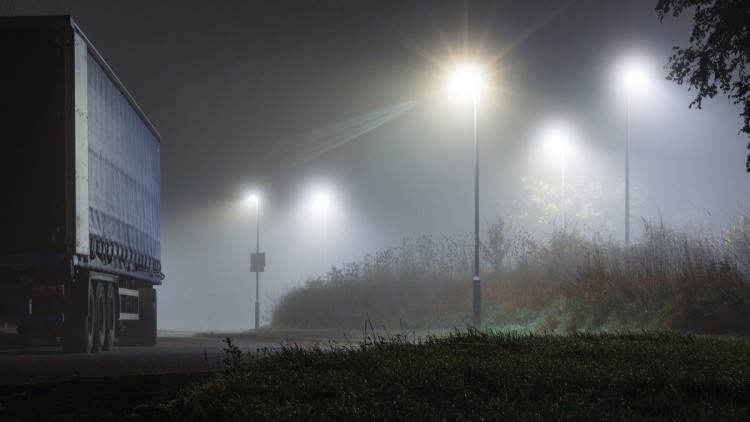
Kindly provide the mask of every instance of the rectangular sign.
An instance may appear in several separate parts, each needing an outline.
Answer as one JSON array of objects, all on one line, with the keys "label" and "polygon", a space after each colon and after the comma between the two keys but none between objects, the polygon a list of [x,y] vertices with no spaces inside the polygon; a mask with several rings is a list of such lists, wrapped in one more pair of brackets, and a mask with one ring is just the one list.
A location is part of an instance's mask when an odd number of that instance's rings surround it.
[{"label": "rectangular sign", "polygon": [[264,272],[265,262],[265,252],[261,252],[257,253],[251,253],[251,272]]}]

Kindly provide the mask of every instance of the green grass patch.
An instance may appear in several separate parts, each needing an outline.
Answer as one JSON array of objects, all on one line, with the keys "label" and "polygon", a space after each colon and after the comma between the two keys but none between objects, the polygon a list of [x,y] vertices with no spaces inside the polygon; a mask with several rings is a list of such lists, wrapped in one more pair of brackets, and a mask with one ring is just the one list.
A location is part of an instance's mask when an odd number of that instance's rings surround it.
[{"label": "green grass patch", "polygon": [[246,356],[228,340],[226,365],[228,369],[209,381],[189,389],[166,407],[170,418],[195,420],[495,420],[750,420],[750,339],[657,332],[548,335],[470,331],[456,331],[448,335],[415,340],[400,334],[385,337],[374,336],[357,345],[340,345],[333,342],[325,347],[286,346],[259,358]]}]

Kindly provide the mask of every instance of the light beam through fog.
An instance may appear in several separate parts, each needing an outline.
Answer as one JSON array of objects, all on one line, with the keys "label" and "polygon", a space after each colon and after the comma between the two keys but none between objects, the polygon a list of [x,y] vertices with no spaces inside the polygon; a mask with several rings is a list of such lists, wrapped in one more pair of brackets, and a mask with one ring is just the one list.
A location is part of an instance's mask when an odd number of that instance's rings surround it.
[{"label": "light beam through fog", "polygon": [[283,165],[290,165],[297,164],[310,160],[345,144],[383,125],[400,116],[416,106],[416,101],[406,101],[406,102],[387,107],[337,123],[313,130],[309,132],[280,141],[278,148],[271,152],[271,156]]}]

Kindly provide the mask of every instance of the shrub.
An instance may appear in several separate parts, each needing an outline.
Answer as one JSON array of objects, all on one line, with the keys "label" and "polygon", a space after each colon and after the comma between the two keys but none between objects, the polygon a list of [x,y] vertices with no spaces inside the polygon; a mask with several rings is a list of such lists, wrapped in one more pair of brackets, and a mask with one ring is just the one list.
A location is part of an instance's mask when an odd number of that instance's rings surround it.
[{"label": "shrub", "polygon": [[[640,241],[627,248],[600,233],[583,233],[574,231],[554,231],[546,243],[540,243],[500,218],[488,224],[488,233],[481,245],[482,263],[483,325],[495,328],[548,331],[665,328],[702,332],[750,333],[750,285],[747,278],[750,265],[750,214],[746,209],[720,239],[687,229],[679,230],[668,227],[661,218],[656,224],[644,220]],[[429,329],[450,329],[464,326],[471,318],[471,281],[474,237],[468,234],[437,238],[430,236],[404,240],[401,245],[365,257],[362,261],[332,268],[324,277],[312,277],[284,294],[273,309],[271,324],[278,327],[359,330],[368,317],[384,328]]]}]

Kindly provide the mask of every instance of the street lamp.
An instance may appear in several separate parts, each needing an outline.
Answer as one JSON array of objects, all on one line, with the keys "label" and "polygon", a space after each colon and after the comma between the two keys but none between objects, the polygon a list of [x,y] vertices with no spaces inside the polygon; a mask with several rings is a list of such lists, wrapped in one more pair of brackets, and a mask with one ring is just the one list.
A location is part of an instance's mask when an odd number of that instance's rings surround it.
[{"label": "street lamp", "polygon": [[480,266],[479,227],[479,163],[478,142],[477,107],[479,94],[483,85],[483,80],[482,69],[475,65],[467,64],[461,66],[454,70],[450,77],[450,88],[453,93],[465,98],[471,98],[473,105],[474,158],[475,164],[475,202],[474,207],[475,249],[474,272],[472,283],[473,285],[473,324],[475,328],[479,328],[481,324],[481,283],[479,275]]},{"label": "street lamp", "polygon": [[255,204],[256,218],[256,253],[251,255],[251,272],[255,272],[256,276],[255,313],[255,328],[259,329],[259,273],[264,271],[265,259],[265,254],[261,254],[259,250],[259,198],[257,194],[252,194],[247,197],[248,202]]},{"label": "street lamp", "polygon": [[624,78],[626,89],[626,102],[625,125],[625,246],[630,246],[630,189],[629,142],[629,124],[630,104],[631,92],[633,88],[643,84],[646,78],[645,73],[642,66],[632,64],[624,71]]}]

